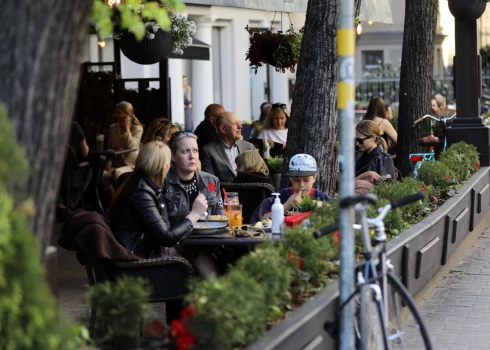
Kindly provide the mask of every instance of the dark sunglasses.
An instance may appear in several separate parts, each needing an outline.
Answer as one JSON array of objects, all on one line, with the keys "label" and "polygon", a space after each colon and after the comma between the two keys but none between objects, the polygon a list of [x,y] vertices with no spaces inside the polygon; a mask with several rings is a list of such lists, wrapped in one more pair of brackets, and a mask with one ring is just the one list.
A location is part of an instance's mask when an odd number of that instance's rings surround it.
[{"label": "dark sunglasses", "polygon": [[272,108],[278,108],[283,110],[287,108],[286,104],[278,103],[274,103],[276,104],[272,104]]},{"label": "dark sunglasses", "polygon": [[364,141],[365,140],[371,138],[371,136],[367,136],[363,138],[355,138],[355,141],[360,145],[362,145]]}]

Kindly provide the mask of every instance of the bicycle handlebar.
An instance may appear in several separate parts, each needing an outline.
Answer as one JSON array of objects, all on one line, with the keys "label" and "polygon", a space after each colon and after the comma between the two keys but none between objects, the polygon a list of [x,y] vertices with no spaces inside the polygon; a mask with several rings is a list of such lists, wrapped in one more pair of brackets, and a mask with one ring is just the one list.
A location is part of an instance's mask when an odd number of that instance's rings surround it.
[{"label": "bicycle handlebar", "polygon": [[[379,208],[380,214],[375,218],[369,220],[375,222],[380,220],[382,221],[386,216],[391,209],[394,209],[408,204],[423,199],[425,196],[423,192],[419,192],[412,195],[407,196],[400,199],[389,202],[391,203]],[[341,200],[340,205],[342,208],[362,202],[367,202],[370,204],[376,204],[377,200],[375,196],[371,194],[365,195],[359,195],[345,198]],[[339,230],[339,222],[332,224],[316,230],[313,234],[316,239],[330,234],[335,232]]]},{"label": "bicycle handlebar", "polygon": [[446,123],[446,121],[451,120],[456,117],[456,113],[449,117],[442,117],[438,118],[431,115],[425,115],[422,117],[418,119],[413,122],[412,127],[419,123],[426,118],[428,118],[432,119],[436,121],[440,121]]}]

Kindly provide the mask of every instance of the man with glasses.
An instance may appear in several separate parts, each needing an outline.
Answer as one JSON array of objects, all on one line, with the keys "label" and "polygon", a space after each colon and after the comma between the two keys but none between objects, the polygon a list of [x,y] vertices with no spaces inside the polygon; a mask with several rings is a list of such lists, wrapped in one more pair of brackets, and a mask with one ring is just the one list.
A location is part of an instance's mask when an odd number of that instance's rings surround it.
[{"label": "man with glasses", "polygon": [[198,146],[200,150],[204,148],[207,144],[219,139],[216,131],[215,122],[217,116],[221,113],[226,112],[223,106],[219,104],[210,104],[206,109],[204,113],[205,118],[198,126],[193,133],[198,137]]},{"label": "man with glasses", "polygon": [[208,144],[200,150],[200,159],[203,171],[210,173],[218,177],[221,182],[232,182],[236,175],[236,167],[235,158],[244,151],[256,149],[251,143],[242,140],[241,132],[242,128],[240,121],[234,113],[230,112],[225,112],[218,115],[215,122],[217,130],[218,139]]}]

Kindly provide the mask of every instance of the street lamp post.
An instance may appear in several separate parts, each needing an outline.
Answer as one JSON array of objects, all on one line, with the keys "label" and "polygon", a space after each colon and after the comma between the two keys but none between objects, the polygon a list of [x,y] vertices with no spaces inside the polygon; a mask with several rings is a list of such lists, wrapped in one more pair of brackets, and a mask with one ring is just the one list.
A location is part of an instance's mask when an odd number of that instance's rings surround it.
[{"label": "street lamp post", "polygon": [[480,116],[480,99],[482,95],[482,85],[481,60],[478,54],[477,29],[477,19],[485,12],[486,0],[448,0],[449,9],[455,18],[455,44],[454,73],[457,116],[452,125],[447,131],[447,138],[448,144],[464,141],[477,147],[480,157],[481,166],[490,166],[490,154],[489,150],[490,140],[490,130],[484,125]]}]

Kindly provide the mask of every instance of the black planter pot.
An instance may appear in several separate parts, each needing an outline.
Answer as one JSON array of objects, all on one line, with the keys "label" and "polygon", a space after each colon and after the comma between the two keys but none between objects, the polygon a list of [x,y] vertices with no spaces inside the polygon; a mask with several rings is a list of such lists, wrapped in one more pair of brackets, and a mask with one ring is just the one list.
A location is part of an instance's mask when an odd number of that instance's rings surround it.
[{"label": "black planter pot", "polygon": [[125,31],[122,37],[119,41],[120,48],[126,57],[132,61],[139,64],[145,65],[157,63],[169,56],[173,49],[174,39],[171,34],[160,29],[155,32],[155,36],[152,40],[146,37],[141,41],[137,41],[133,34]]},{"label": "black planter pot", "polygon": [[465,21],[475,20],[481,17],[485,10],[486,6],[486,0],[448,0],[448,4],[450,11],[455,18],[460,20]]}]

